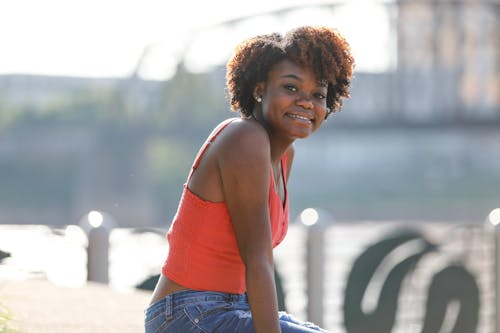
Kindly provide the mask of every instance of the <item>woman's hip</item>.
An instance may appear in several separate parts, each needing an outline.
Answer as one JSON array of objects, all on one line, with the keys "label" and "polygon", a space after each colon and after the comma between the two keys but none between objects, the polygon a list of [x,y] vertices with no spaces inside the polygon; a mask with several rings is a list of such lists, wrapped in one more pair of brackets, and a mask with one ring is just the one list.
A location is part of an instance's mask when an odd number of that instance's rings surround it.
[{"label": "woman's hip", "polygon": [[[232,294],[216,292],[186,290],[173,293],[153,304],[145,310],[145,333],[229,333],[235,332],[242,333],[255,333],[251,314],[246,294]],[[307,333],[328,332],[313,324],[301,321],[284,312],[279,312],[282,333]]]}]

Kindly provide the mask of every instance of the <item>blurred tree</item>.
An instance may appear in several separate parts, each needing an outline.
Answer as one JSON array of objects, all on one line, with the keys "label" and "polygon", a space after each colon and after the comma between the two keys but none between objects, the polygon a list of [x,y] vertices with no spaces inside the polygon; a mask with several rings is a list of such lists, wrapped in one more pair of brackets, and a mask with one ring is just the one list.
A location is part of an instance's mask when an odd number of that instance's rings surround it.
[{"label": "blurred tree", "polygon": [[212,127],[221,120],[226,117],[230,116],[224,88],[224,71],[220,68],[212,72],[197,74],[188,72],[181,63],[175,76],[164,84],[159,104],[155,111],[154,123],[162,129],[166,129],[173,134],[182,138],[190,137],[199,140],[201,131],[204,137]]}]

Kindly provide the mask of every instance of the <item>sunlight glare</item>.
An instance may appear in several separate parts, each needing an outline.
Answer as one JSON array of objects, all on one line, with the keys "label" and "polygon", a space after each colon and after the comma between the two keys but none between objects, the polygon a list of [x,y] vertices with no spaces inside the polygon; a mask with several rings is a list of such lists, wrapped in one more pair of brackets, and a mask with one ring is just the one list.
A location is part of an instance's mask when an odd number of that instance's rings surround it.
[{"label": "sunlight glare", "polygon": [[187,50],[184,59],[186,67],[188,70],[194,73],[200,73],[209,70],[213,67],[224,63],[229,57],[232,51],[231,46],[227,41],[229,35],[231,37],[231,32],[228,27],[223,26],[219,26],[215,28],[202,31],[194,38],[192,43]]},{"label": "sunlight glare", "polygon": [[311,226],[317,223],[319,218],[319,215],[316,209],[312,208],[306,208],[308,209],[304,209],[300,215],[301,222],[305,225],[307,226]]},{"label": "sunlight glare", "polygon": [[[382,3],[367,0],[338,3],[330,7],[316,8],[305,1],[278,1],[271,3],[258,0],[237,10],[228,0],[221,0],[196,4],[198,11],[191,11],[192,4],[184,2],[172,6],[162,1],[150,0],[123,2],[118,0],[100,1],[94,0],[70,2],[59,0],[49,0],[42,2],[30,0],[0,2],[0,45],[2,49],[2,58],[0,62],[0,74],[25,74],[88,77],[126,77],[132,75],[146,48],[160,41],[167,41],[163,50],[147,55],[139,68],[141,78],[159,80],[166,80],[172,76],[182,57],[192,72],[200,72],[224,64],[233,48],[242,39],[253,35],[277,31],[282,32],[301,25],[327,25],[338,29],[349,40],[355,57],[358,71],[386,71],[394,60],[394,37],[390,37],[390,16]],[[276,16],[265,13],[301,4],[305,7]],[[248,17],[229,26],[219,25],[219,22],[240,17]],[[185,43],[195,33],[200,36],[188,48]],[[213,15],[206,15],[208,9]]]},{"label": "sunlight glare", "polygon": [[103,223],[104,218],[102,214],[100,212],[96,211],[92,211],[88,213],[88,221],[90,225],[94,228],[99,228]]},{"label": "sunlight glare", "polygon": [[356,60],[356,70],[367,72],[380,72],[388,70],[393,66],[395,47],[392,42],[391,35],[390,19],[388,11],[383,4],[371,2],[359,1],[354,1],[338,7],[334,10],[332,23],[348,41],[351,47],[353,55]]},{"label": "sunlight glare", "polygon": [[488,218],[489,222],[494,226],[498,226],[500,223],[500,208],[495,208],[489,213]]}]

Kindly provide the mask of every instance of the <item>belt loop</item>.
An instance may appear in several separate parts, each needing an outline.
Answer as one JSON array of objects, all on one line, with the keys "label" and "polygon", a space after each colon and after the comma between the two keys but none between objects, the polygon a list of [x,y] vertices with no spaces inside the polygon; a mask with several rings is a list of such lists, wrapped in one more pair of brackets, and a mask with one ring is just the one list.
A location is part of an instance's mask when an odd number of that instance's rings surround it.
[{"label": "belt loop", "polygon": [[165,297],[165,304],[166,308],[165,310],[165,314],[168,320],[172,319],[173,315],[173,295],[169,295]]},{"label": "belt loop", "polygon": [[229,293],[225,293],[224,296],[224,301],[228,303],[233,303],[235,301],[234,296],[234,295]]},{"label": "belt loop", "polygon": [[240,302],[242,299],[242,295],[236,294],[229,294],[230,303],[231,302]]}]

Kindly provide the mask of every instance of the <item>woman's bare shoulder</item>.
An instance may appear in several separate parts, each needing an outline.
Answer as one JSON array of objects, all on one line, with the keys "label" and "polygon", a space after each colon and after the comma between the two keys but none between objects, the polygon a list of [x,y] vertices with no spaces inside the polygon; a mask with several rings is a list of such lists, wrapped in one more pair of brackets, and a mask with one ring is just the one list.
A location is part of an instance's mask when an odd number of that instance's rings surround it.
[{"label": "woman's bare shoulder", "polygon": [[223,130],[217,138],[219,151],[220,154],[238,152],[238,155],[242,158],[247,154],[251,155],[259,152],[268,154],[270,148],[269,137],[265,129],[256,121],[252,119],[235,119]]}]

